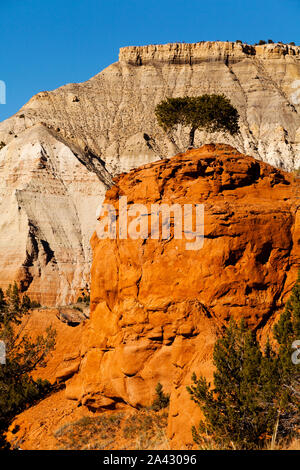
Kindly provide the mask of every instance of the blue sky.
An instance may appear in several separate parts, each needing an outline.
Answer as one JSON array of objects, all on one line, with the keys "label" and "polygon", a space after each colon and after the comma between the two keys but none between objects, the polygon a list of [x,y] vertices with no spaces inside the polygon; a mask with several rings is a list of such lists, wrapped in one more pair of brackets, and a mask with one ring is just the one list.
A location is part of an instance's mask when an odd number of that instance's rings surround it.
[{"label": "blue sky", "polygon": [[182,41],[195,42],[202,40],[213,40],[234,41],[238,39],[251,43],[257,42],[261,39],[288,42],[294,41],[300,46],[300,0],[205,0],[29,0],[0,0],[0,79],[6,82],[6,104],[0,104],[0,121],[13,114],[38,91],[54,89],[67,83],[85,81],[118,59],[119,46],[153,44]]}]

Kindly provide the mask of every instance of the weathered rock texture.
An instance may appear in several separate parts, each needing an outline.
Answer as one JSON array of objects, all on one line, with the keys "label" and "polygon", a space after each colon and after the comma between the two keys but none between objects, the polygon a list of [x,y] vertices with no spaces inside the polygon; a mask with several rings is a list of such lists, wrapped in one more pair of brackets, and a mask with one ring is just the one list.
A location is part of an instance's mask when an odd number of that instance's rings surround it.
[{"label": "weathered rock texture", "polygon": [[200,419],[197,409],[188,396],[185,385],[190,384],[192,371],[212,379],[212,351],[216,336],[231,316],[237,319],[245,318],[250,326],[261,331],[281,308],[295,281],[300,260],[299,237],[299,183],[293,176],[242,154],[227,145],[207,145],[198,149],[142,167],[120,177],[106,195],[106,201],[118,208],[119,196],[127,195],[128,203],[141,203],[147,206],[146,217],[150,217],[150,203],[205,204],[205,238],[202,250],[186,250],[186,240],[172,237],[168,240],[99,239],[95,233],[92,239],[93,257],[91,293],[91,320],[87,322],[83,335],[80,370],[67,383],[66,393],[68,398],[78,400],[91,409],[104,409],[113,407],[121,402],[137,407],[150,405],[154,396],[156,383],[161,382],[165,391],[171,394],[169,434],[173,447],[182,447],[191,441],[190,428]]},{"label": "weathered rock texture", "polygon": [[155,104],[168,96],[198,95],[204,93],[225,93],[240,112],[241,135],[236,138],[196,132],[195,146],[213,141],[230,143],[243,152],[288,170],[300,166],[300,48],[278,44],[253,47],[236,43],[205,42],[193,44],[169,44],[165,45],[121,48],[119,60],[85,83],[69,84],[51,92],[42,92],[33,97],[18,113],[0,125],[0,142],[7,144],[0,152],[1,204],[0,229],[0,285],[4,286],[16,278],[30,295],[46,303],[62,303],[75,299],[78,289],[86,286],[90,266],[89,235],[94,229],[96,207],[102,200],[105,189],[111,183],[111,176],[186,149],[188,142],[188,129],[180,128],[172,135],[166,135],[157,125],[154,115]]},{"label": "weathered rock texture", "polygon": [[90,284],[90,252],[89,241],[94,228],[97,207],[103,198],[107,186],[103,177],[92,171],[83,164],[85,157],[84,153],[68,146],[50,130],[41,125],[36,125],[22,133],[20,137],[13,140],[1,151],[0,162],[1,183],[0,196],[0,285],[5,288],[10,281],[18,280],[22,290],[27,290],[31,296],[45,304],[64,304],[74,299],[80,289]]},{"label": "weathered rock texture", "polygon": [[61,381],[71,377],[74,373],[78,371],[80,363],[80,349],[82,332],[84,328],[84,324],[73,324],[62,322],[60,309],[54,307],[45,309],[36,309],[23,319],[21,326],[17,328],[21,333],[31,337],[34,341],[39,335],[45,335],[46,330],[51,326],[56,332],[55,342],[56,340],[55,348],[47,357],[47,362],[46,367],[39,367],[33,371],[32,375],[35,380],[39,378],[49,381],[52,385],[57,381]]}]

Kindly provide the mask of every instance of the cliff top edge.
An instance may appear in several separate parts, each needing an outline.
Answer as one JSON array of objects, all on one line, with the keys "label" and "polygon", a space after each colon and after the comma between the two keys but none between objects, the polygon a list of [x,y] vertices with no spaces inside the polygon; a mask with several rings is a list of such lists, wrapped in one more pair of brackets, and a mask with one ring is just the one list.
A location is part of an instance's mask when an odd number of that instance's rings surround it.
[{"label": "cliff top edge", "polygon": [[204,41],[193,43],[187,43],[179,42],[163,44],[156,44],[140,46],[128,46],[120,48],[119,55],[119,61],[124,62],[133,63],[137,65],[141,65],[146,62],[157,61],[166,61],[175,62],[177,60],[186,62],[187,59],[205,58],[205,56],[221,57],[232,56],[240,57],[251,56],[265,57],[268,58],[273,57],[275,58],[287,56],[293,56],[297,59],[300,59],[300,46],[294,46],[289,44],[275,43],[260,45],[251,45],[239,42]]}]

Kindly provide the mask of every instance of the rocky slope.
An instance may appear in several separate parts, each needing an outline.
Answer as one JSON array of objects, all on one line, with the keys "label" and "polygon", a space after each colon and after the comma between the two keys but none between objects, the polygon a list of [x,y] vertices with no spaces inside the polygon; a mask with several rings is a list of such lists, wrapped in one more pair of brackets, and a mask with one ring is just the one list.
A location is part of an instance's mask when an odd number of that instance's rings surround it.
[{"label": "rocky slope", "polygon": [[[141,408],[152,403],[157,382],[162,382],[165,391],[171,394],[168,429],[168,436],[171,449],[189,447],[192,440],[190,427],[200,419],[197,407],[191,402],[185,387],[190,384],[192,371],[212,379],[213,371],[212,352],[215,339],[230,316],[245,318],[264,341],[287,298],[296,278],[300,260],[299,181],[294,176],[244,155],[227,145],[208,145],[199,149],[151,164],[121,175],[106,195],[106,202],[118,207],[119,195],[127,196],[129,206],[132,202],[145,204],[148,220],[152,203],[204,203],[205,215],[204,245],[200,250],[186,250],[186,240],[172,237],[168,240],[99,239],[95,233],[92,239],[93,250],[91,318],[75,328],[59,322],[59,309],[36,311],[28,320],[25,330],[37,335],[51,323],[58,331],[57,346],[46,368],[36,371],[35,376],[66,382],[66,390],[57,393],[21,414],[10,427],[12,432],[17,424],[20,431],[8,434],[10,441],[22,440],[23,449],[52,448],[56,445],[53,432],[63,424],[75,421],[80,417],[121,409],[127,412],[133,407]],[[87,428],[85,437],[88,442],[92,442]]]},{"label": "rocky slope", "polygon": [[33,97],[18,113],[0,125],[0,139],[6,146],[0,150],[1,205],[0,228],[0,284],[4,287],[15,278],[19,280],[23,289],[45,304],[64,303],[75,298],[78,290],[89,283],[90,252],[88,239],[95,226],[95,211],[114,175],[183,150],[187,147],[188,129],[179,128],[173,135],[166,136],[155,122],[154,107],[162,99],[168,96],[197,95],[203,93],[225,93],[240,112],[241,135],[236,138],[196,132],[195,146],[212,141],[230,143],[243,152],[288,170],[300,167],[300,48],[278,44],[255,47],[236,43],[204,42],[193,44],[175,44],[121,48],[119,60],[85,83],[67,85],[50,92],[42,92]]},{"label": "rocky slope", "polygon": [[174,447],[181,447],[190,441],[190,427],[200,418],[196,408],[187,395],[186,385],[190,384],[192,372],[201,373],[212,379],[212,351],[216,336],[230,316],[238,319],[245,318],[248,324],[262,332],[280,310],[296,278],[300,260],[299,239],[300,229],[298,188],[300,184],[294,177],[245,155],[226,145],[207,145],[198,149],[142,167],[120,177],[106,195],[106,202],[118,208],[119,195],[126,195],[129,203],[143,203],[146,207],[145,216],[150,219],[150,203],[204,204],[205,216],[204,244],[200,250],[187,250],[184,235],[182,240],[174,238],[173,227],[170,240],[138,239],[98,239],[96,232],[92,238],[93,256],[91,293],[91,318],[83,332],[80,370],[67,383],[66,394],[68,398],[77,400],[90,409],[109,409],[122,403],[137,407],[151,405],[156,385],[160,381],[171,396],[169,423],[169,436]]},{"label": "rocky slope", "polygon": [[32,298],[39,300],[44,304],[65,304],[74,298],[80,289],[89,285],[90,277],[90,249],[89,242],[96,216],[96,210],[104,195],[107,186],[97,172],[90,171],[83,163],[85,154],[68,146],[58,137],[43,125],[37,125],[26,130],[3,149],[0,158],[1,187],[0,192],[0,251],[1,255],[0,268],[0,286],[4,287],[15,279],[19,281],[22,290],[27,290]]}]

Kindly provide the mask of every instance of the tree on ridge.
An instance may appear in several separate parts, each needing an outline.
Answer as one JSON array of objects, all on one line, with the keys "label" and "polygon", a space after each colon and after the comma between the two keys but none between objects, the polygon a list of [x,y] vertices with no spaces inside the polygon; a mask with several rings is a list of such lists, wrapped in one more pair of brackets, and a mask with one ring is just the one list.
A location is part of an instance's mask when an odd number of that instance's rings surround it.
[{"label": "tree on ridge", "polygon": [[188,96],[175,98],[168,98],[160,102],[155,109],[155,114],[159,125],[166,131],[170,131],[180,124],[190,128],[189,139],[189,145],[192,147],[194,143],[195,130],[202,129],[211,132],[221,131],[228,132],[232,135],[239,133],[239,127],[238,123],[239,117],[238,111],[231,105],[230,101],[225,95],[211,94],[212,95],[205,94],[201,96],[191,97]]}]

